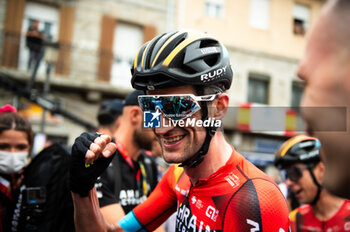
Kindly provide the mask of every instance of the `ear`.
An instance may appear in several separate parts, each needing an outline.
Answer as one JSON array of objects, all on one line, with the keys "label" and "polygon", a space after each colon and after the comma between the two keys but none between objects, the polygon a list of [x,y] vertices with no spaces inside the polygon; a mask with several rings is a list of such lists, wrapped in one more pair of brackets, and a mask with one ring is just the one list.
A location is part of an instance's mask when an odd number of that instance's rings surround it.
[{"label": "ear", "polygon": [[213,108],[214,115],[212,116],[216,119],[222,120],[226,114],[228,109],[229,103],[229,98],[227,94],[225,93],[221,93],[223,94],[218,95],[217,99],[213,102],[212,106],[214,109]]},{"label": "ear", "polygon": [[137,125],[137,126],[141,123],[142,117],[142,113],[141,109],[137,106],[133,106],[130,110],[129,115],[131,124],[133,125]]},{"label": "ear", "polygon": [[325,166],[323,162],[321,161],[316,165],[315,170],[315,175],[317,179],[321,184],[322,182],[325,170]]}]

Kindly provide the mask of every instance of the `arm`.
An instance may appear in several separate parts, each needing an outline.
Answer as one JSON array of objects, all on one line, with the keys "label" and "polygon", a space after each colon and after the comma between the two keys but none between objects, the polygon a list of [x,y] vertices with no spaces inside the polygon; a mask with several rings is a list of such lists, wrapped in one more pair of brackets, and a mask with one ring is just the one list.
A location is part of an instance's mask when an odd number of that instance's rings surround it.
[{"label": "arm", "polygon": [[70,188],[72,192],[73,203],[75,211],[74,210],[75,226],[77,231],[121,231],[117,226],[108,224],[105,220],[100,210],[95,188],[94,185],[97,178],[108,166],[116,150],[115,144],[111,142],[111,137],[103,135],[100,136],[95,133],[84,133],[76,139],[72,148],[72,152],[70,168]]},{"label": "arm", "polygon": [[74,212],[75,227],[77,232],[82,231],[80,232],[91,231],[106,231],[110,232],[114,231],[118,232],[119,231],[124,231],[118,226],[112,225],[107,223],[104,218],[100,210],[96,193],[95,188],[88,193],[90,194],[86,197],[81,197],[79,194],[73,193],[72,194],[74,206],[75,211]]},{"label": "arm", "polygon": [[118,160],[118,157],[115,157],[112,162],[112,165],[109,166],[106,171],[102,173],[102,174],[98,179],[96,186],[97,193],[99,200],[99,204],[103,215],[107,222],[112,223],[118,222],[121,218],[125,216],[125,212],[120,203],[119,194],[122,180],[120,172],[121,172]]},{"label": "arm", "polygon": [[234,196],[229,202],[227,210],[224,217],[223,231],[227,232],[232,231],[282,231],[287,232],[289,228],[288,208],[285,200],[282,194],[276,185],[265,179],[261,178],[255,178],[257,179],[248,180]]},{"label": "arm", "polygon": [[119,203],[114,203],[116,204],[107,205],[101,208],[101,211],[104,217],[108,223],[113,223],[117,222],[125,216],[125,215],[124,211],[122,207]]}]

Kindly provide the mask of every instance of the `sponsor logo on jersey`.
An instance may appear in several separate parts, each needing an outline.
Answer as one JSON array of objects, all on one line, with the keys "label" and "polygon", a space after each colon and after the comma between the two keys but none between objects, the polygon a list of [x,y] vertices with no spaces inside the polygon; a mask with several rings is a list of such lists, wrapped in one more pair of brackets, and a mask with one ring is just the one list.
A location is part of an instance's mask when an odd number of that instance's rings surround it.
[{"label": "sponsor logo on jersey", "polygon": [[208,206],[206,210],[206,216],[215,222],[216,222],[218,214],[219,214],[219,210],[218,210],[212,206]]},{"label": "sponsor logo on jersey", "polygon": [[346,231],[350,231],[350,222],[346,222],[344,225],[344,230]]},{"label": "sponsor logo on jersey", "polygon": [[240,183],[239,179],[235,174],[231,173],[224,178],[232,187],[233,188],[235,188],[240,185]]},{"label": "sponsor logo on jersey", "polygon": [[194,195],[191,199],[191,203],[197,207],[199,209],[203,208],[203,206],[204,206],[202,201],[199,199],[197,199]]},{"label": "sponsor logo on jersey", "polygon": [[[176,231],[179,232],[184,232],[182,231],[191,232],[196,232],[203,231],[208,232],[213,231],[209,228],[211,227],[203,221],[199,219],[196,215],[192,215],[191,209],[185,204],[181,204],[178,208],[177,212],[176,221]],[[197,229],[197,225],[199,225],[198,227]]]},{"label": "sponsor logo on jersey", "polygon": [[175,187],[175,190],[181,194],[181,195],[186,196],[188,195],[189,191],[190,190],[181,189],[177,184]]},{"label": "sponsor logo on jersey", "polygon": [[120,195],[119,196],[120,200],[120,204],[123,206],[132,205],[136,205],[142,203],[145,199],[146,201],[147,196],[143,195],[140,196],[139,191],[132,189],[124,190],[124,189],[120,191]]},{"label": "sponsor logo on jersey", "polygon": [[260,231],[259,227],[259,223],[258,223],[252,220],[248,219],[246,220],[247,222],[247,224],[252,226],[253,228],[250,229],[250,232],[258,232]]}]

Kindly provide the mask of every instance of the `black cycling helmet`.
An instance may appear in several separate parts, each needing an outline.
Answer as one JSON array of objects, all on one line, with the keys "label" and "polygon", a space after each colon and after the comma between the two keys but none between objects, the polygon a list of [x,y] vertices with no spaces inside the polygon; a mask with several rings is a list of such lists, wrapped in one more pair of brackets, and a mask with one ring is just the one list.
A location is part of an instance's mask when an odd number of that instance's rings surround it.
[{"label": "black cycling helmet", "polygon": [[136,55],[132,69],[131,68],[132,78],[131,83],[133,88],[143,90],[150,90],[168,88],[185,85],[211,86],[216,85],[223,86],[224,89],[229,89],[232,81],[232,71],[230,66],[229,55],[224,45],[210,35],[196,31],[190,30],[178,31],[165,33],[156,37],[142,46]]},{"label": "black cycling helmet", "polygon": [[310,163],[316,163],[320,161],[320,149],[321,145],[320,141],[316,138],[303,135],[299,135],[291,138],[284,142],[280,148],[275,155],[275,164],[278,168],[282,169],[292,164],[299,163],[309,164]]}]

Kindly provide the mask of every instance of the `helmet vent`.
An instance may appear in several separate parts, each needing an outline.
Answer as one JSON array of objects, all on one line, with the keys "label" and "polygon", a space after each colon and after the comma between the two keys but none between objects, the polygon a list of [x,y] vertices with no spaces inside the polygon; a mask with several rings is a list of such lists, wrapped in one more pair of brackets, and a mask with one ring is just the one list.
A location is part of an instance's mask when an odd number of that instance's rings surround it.
[{"label": "helmet vent", "polygon": [[203,61],[210,67],[212,67],[218,63],[219,62],[220,54],[221,49],[217,41],[209,40],[203,40],[202,42],[201,40],[200,47],[202,49],[207,49],[208,53],[204,58],[203,56]]},{"label": "helmet vent", "polygon": [[159,40],[161,39],[161,36],[159,36],[157,37],[150,42],[151,43],[149,47],[148,46],[147,56],[144,58],[146,58],[145,63],[145,69],[150,69],[151,67],[152,56],[154,48]]},{"label": "helmet vent", "polygon": [[209,56],[204,59],[203,59],[206,64],[211,67],[217,64],[219,56],[218,58],[218,55],[214,54],[216,55],[212,54],[214,55]]},{"label": "helmet vent", "polygon": [[183,41],[185,40],[185,38],[183,34],[182,34],[171,41],[165,48],[161,53],[158,58],[155,65],[157,65],[165,60],[168,55]]},{"label": "helmet vent", "polygon": [[178,71],[180,73],[192,74],[196,74],[198,72],[194,68],[189,65],[184,64],[184,52],[180,52],[170,65],[169,67],[174,71]]}]

